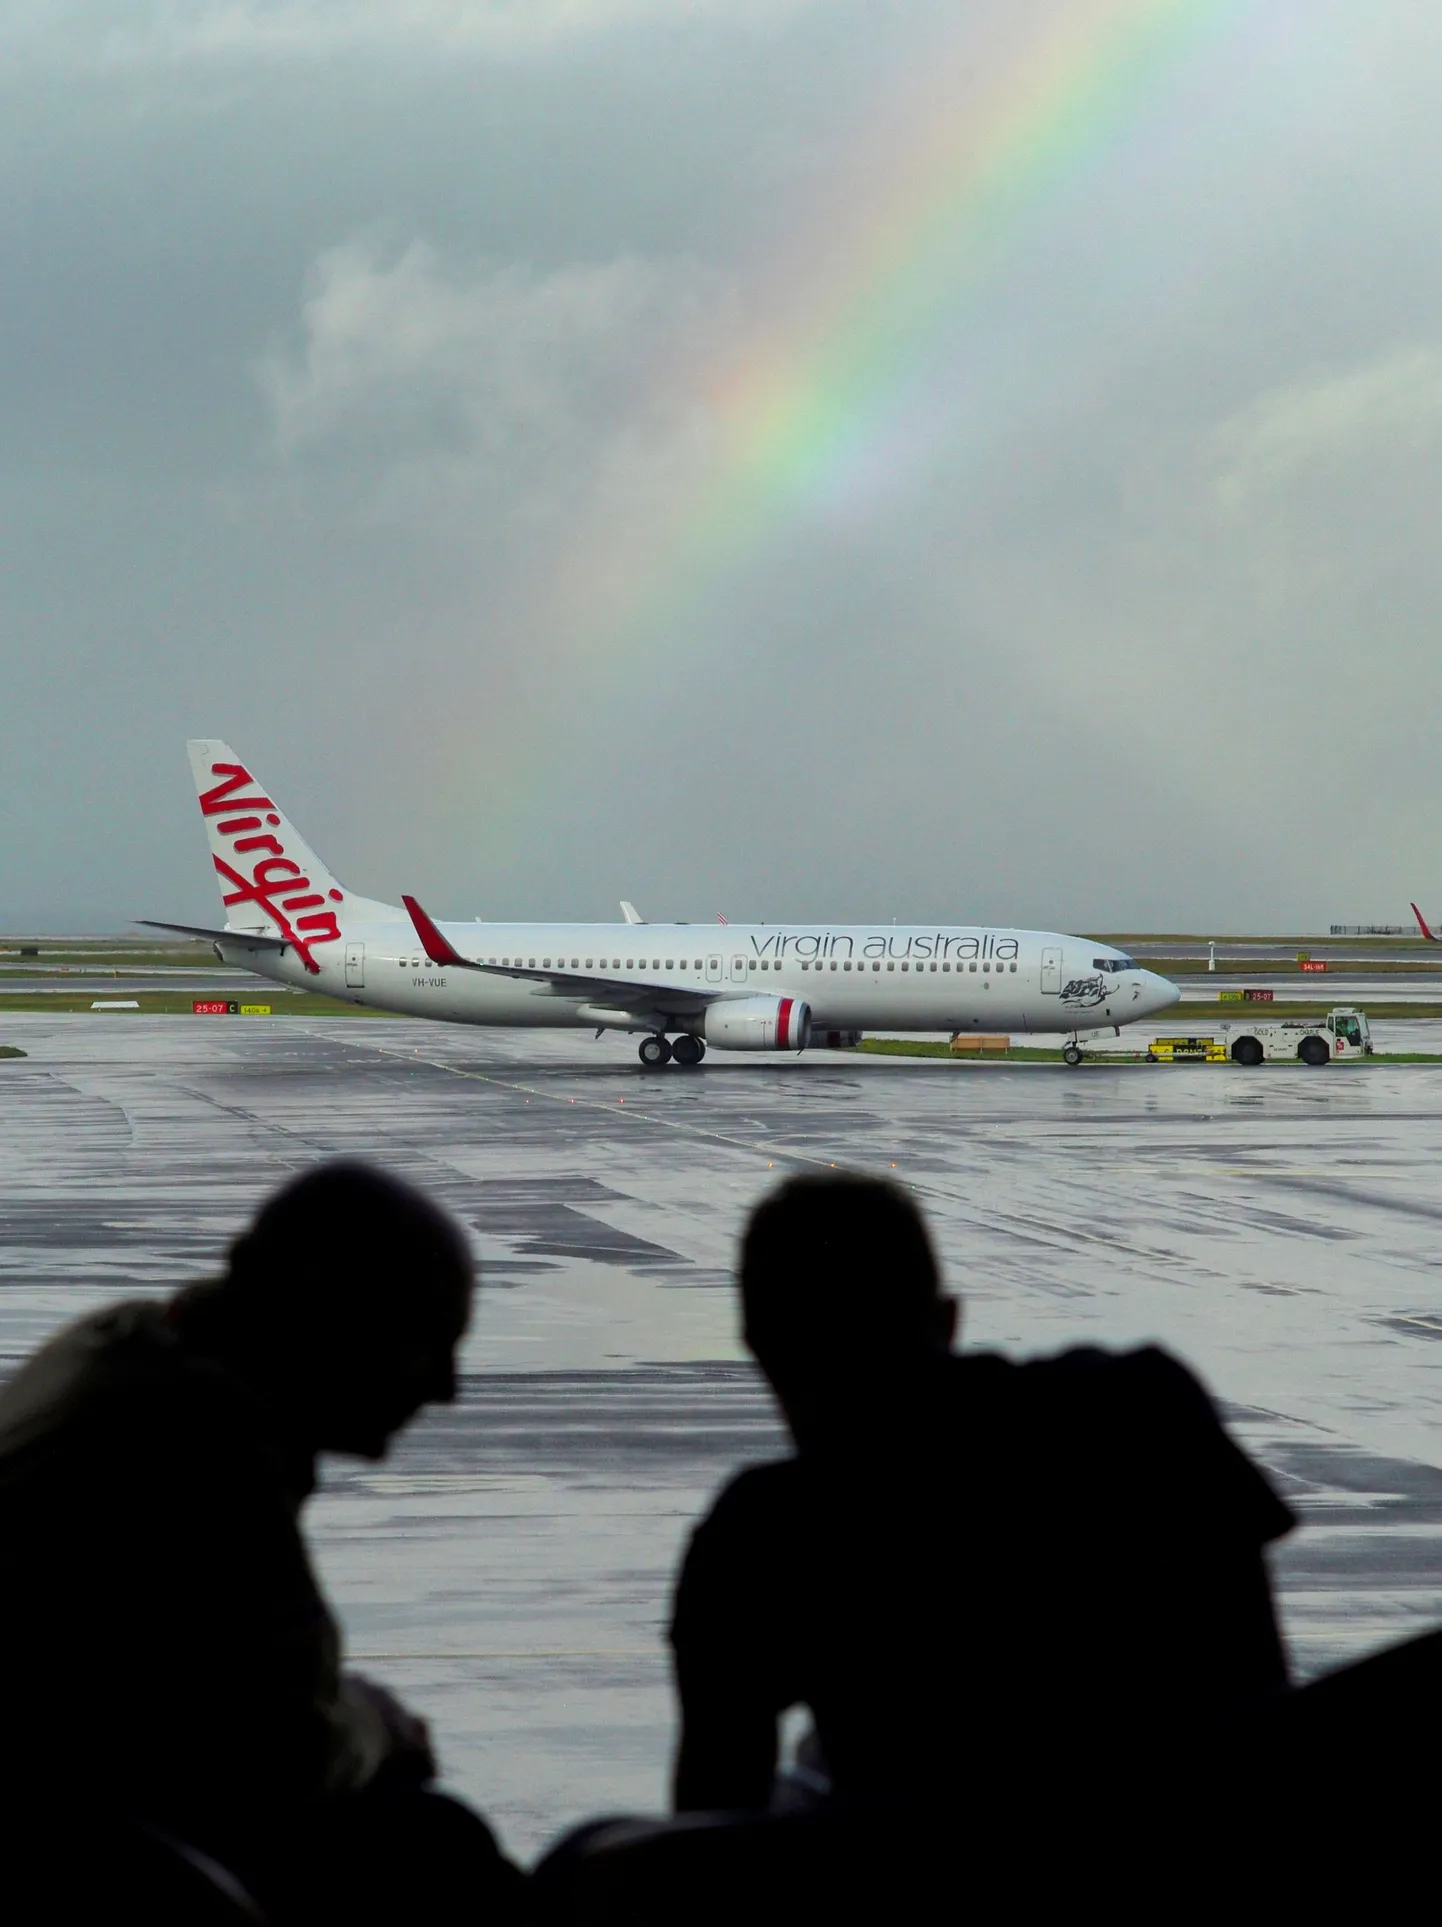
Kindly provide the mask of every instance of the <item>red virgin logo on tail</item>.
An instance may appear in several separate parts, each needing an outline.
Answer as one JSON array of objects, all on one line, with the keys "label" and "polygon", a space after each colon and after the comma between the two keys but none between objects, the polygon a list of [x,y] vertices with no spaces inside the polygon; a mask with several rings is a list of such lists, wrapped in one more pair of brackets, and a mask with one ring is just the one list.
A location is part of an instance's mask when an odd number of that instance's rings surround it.
[{"label": "red virgin logo on tail", "polygon": [[[237,764],[215,763],[210,772],[223,780],[199,796],[203,816],[225,818],[215,825],[218,834],[229,840],[234,857],[245,860],[238,868],[217,854],[212,858],[218,874],[233,888],[222,896],[225,907],[253,903],[275,922],[282,936],[294,946],[306,969],[317,974],[320,968],[311,955],[311,945],[341,940],[336,911],[324,908],[326,896],[316,891],[298,865],[286,856],[282,842],[269,831],[280,826],[280,818],[272,800],[258,793],[258,787],[249,772]],[[332,901],[342,902],[342,892],[329,891]],[[244,875],[244,863],[250,864],[250,876]]]}]

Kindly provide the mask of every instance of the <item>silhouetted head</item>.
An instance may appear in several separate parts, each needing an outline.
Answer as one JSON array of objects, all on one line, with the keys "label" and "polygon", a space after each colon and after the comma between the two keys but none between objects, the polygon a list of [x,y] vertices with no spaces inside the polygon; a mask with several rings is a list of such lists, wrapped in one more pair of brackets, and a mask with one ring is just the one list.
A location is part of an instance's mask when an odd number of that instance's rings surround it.
[{"label": "silhouetted head", "polygon": [[938,1268],[925,1225],[910,1198],[894,1184],[858,1176],[825,1174],[790,1179],[763,1201],[750,1220],[743,1242],[741,1281],[745,1339],[776,1391],[799,1443],[864,1422],[866,1407],[892,1400],[948,1350],[956,1328],[957,1304],[941,1294]]},{"label": "silhouetted head", "polygon": [[340,1162],[317,1167],[275,1194],[231,1249],[228,1274],[197,1309],[209,1327],[276,1395],[310,1447],[379,1458],[393,1435],[426,1403],[452,1401],[456,1390],[456,1349],[468,1323],[475,1272],[467,1242],[459,1227],[418,1191],[360,1162]]}]

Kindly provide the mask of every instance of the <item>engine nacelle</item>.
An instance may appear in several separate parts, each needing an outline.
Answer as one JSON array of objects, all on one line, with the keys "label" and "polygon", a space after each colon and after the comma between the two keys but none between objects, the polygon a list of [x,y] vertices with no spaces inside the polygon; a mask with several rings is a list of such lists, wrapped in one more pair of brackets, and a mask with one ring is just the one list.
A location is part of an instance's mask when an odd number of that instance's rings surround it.
[{"label": "engine nacelle", "polygon": [[734,1050],[802,1052],[809,1041],[811,1022],[810,1007],[806,1002],[788,997],[752,996],[720,999],[706,1007],[702,1034],[707,1045]]}]

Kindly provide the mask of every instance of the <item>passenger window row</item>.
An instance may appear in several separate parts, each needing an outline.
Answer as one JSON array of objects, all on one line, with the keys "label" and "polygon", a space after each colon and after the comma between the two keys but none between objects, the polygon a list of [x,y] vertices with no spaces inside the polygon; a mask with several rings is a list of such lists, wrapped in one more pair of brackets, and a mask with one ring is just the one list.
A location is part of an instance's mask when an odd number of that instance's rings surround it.
[{"label": "passenger window row", "polygon": [[[829,963],[802,961],[800,967],[802,971],[829,969],[835,972],[839,967],[845,971],[865,971],[868,965],[864,962],[843,961],[840,965],[834,960]],[[913,966],[908,960],[902,960],[899,967],[903,973],[914,968],[919,973],[924,971],[950,973],[953,967],[951,963],[945,962],[939,965],[935,961],[928,964],[918,960]],[[1016,962],[1007,963],[987,961],[980,966],[983,972],[989,975],[993,970],[998,974],[1008,971],[1014,974],[1018,968]],[[962,974],[964,968],[975,974],[979,968],[975,961],[964,967],[959,961],[955,967],[958,974]],[[871,971],[879,972],[882,966],[878,960],[870,963]],[[885,969],[893,971],[898,967],[894,961],[888,961]],[[768,962],[763,960],[759,967],[764,970],[768,968]],[[779,962],[769,966],[775,969],[782,968]],[[753,961],[751,968],[757,968]]]},{"label": "passenger window row", "polygon": [[[553,959],[549,957],[537,958],[518,957],[487,958],[488,965],[504,967],[552,969]],[[693,961],[657,958],[650,960],[650,968],[655,971],[680,969],[701,972],[705,967],[703,959],[698,958]],[[594,968],[620,970],[624,966],[620,958],[613,959],[609,962],[603,957],[598,960],[591,958],[584,959],[584,968],[589,970]],[[577,970],[583,967],[583,960],[578,957],[570,958],[568,967],[567,958],[559,957],[554,960],[555,968]],[[626,969],[647,969],[647,960],[628,958],[623,962]]]},{"label": "passenger window row", "polygon": [[[868,968],[866,961],[830,961],[829,965],[822,961],[801,960],[799,967],[804,972],[814,969],[818,971],[828,968],[832,971],[864,971]],[[902,960],[899,967],[903,973],[914,969],[919,973],[924,971],[950,973],[953,967],[950,962],[936,963]],[[492,966],[524,968],[538,968],[537,958],[528,959],[492,956],[485,961]],[[1018,967],[1017,962],[985,961],[980,967],[984,974],[1009,972],[1015,974]],[[747,966],[751,970],[782,970],[782,960],[750,959]],[[656,971],[677,969],[678,965],[673,959],[652,959],[650,968]],[[690,965],[683,957],[678,964],[681,970],[691,969],[697,972],[704,971],[704,959],[695,959]],[[585,958],[583,967],[588,970],[598,967],[603,970],[608,967],[606,959]],[[975,975],[978,970],[978,963],[973,961],[966,965],[959,962],[955,965],[956,972],[961,975],[964,969]],[[646,968],[646,959],[635,960],[627,958],[624,965],[625,969]],[[403,958],[397,961],[402,969],[420,967],[420,959],[407,960]],[[568,967],[574,971],[582,967],[582,959],[572,957]],[[610,960],[609,969],[619,970],[623,967],[621,958]],[[539,968],[548,969],[552,968],[552,958],[542,958]],[[1119,970],[1125,968],[1127,964],[1112,964],[1109,959],[1104,967]],[[882,966],[880,961],[872,961],[869,968],[874,972],[879,972]],[[556,968],[567,969],[566,958],[557,958]],[[888,961],[885,966],[888,971],[896,971],[896,961]],[[1099,960],[1097,968],[1103,967]]]}]

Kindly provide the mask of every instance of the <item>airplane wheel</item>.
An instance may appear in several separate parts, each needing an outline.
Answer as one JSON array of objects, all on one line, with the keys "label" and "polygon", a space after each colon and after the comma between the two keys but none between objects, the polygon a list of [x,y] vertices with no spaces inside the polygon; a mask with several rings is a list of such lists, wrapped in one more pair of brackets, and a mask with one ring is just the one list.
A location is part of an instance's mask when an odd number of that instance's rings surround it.
[{"label": "airplane wheel", "polygon": [[1070,1067],[1077,1067],[1083,1062],[1083,1052],[1076,1044],[1069,1044],[1063,1048],[1062,1056],[1065,1063]]},{"label": "airplane wheel", "polygon": [[673,1054],[671,1045],[663,1035],[653,1034],[644,1038],[639,1047],[639,1055],[644,1068],[660,1068],[670,1062]]},{"label": "airplane wheel", "polygon": [[671,1046],[671,1055],[674,1062],[681,1067],[692,1067],[700,1063],[705,1054],[705,1046],[704,1041],[690,1034],[681,1034]]}]

